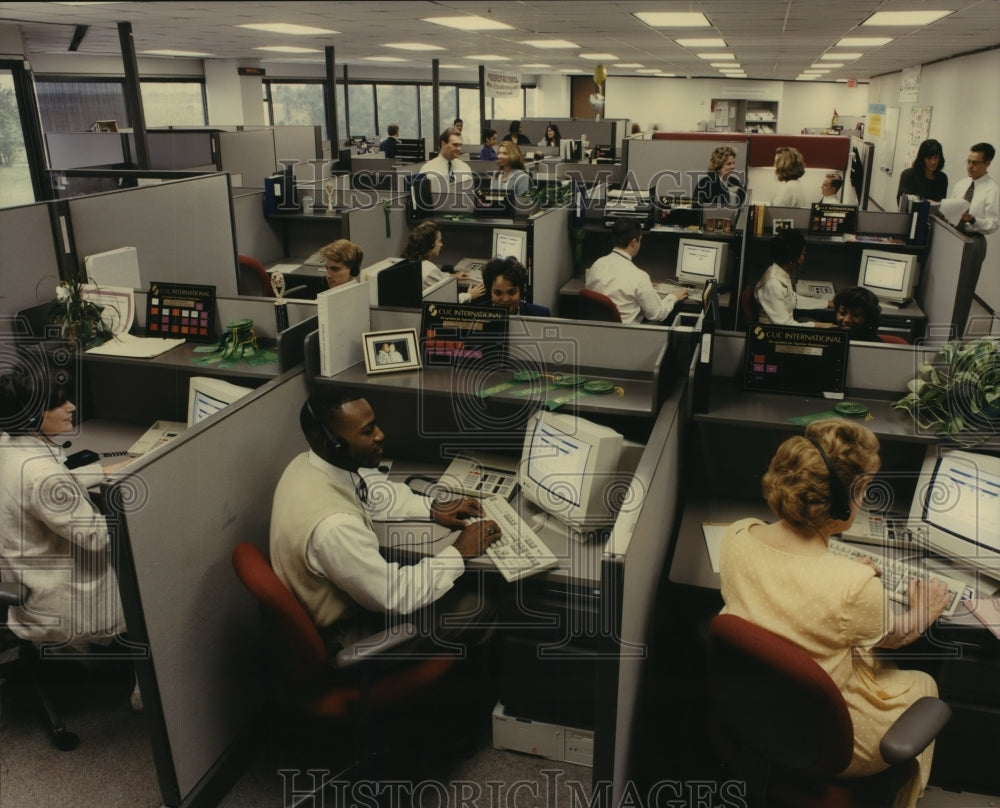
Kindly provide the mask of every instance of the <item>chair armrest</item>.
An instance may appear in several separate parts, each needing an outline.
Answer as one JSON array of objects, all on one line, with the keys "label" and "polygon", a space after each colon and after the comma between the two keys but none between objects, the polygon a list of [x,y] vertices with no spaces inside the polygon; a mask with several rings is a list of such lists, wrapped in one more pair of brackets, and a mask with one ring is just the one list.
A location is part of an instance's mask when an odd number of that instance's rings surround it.
[{"label": "chair armrest", "polygon": [[934,739],[951,717],[951,708],[939,698],[925,697],[918,700],[897,719],[883,737],[880,746],[880,754],[888,764],[893,765],[913,759],[925,749]]},{"label": "chair armrest", "polygon": [[12,582],[0,582],[0,606],[15,606],[23,604],[27,599],[30,592],[27,588],[21,584]]},{"label": "chair armrest", "polygon": [[309,288],[305,285],[299,285],[286,290],[283,296],[286,299],[298,298],[296,299],[308,299],[309,295]]},{"label": "chair armrest", "polygon": [[394,649],[417,636],[417,630],[415,625],[411,623],[402,623],[385,629],[363,638],[339,651],[335,657],[334,664],[337,669],[345,669],[356,665],[369,659],[377,658],[383,654]]}]

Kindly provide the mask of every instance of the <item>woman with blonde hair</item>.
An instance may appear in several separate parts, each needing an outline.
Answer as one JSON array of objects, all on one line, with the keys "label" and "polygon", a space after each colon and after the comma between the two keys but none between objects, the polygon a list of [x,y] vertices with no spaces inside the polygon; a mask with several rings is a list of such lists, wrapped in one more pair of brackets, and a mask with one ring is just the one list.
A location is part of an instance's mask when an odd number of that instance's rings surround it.
[{"label": "woman with blonde hair", "polygon": [[511,191],[515,196],[521,196],[529,190],[531,184],[529,175],[525,169],[524,156],[519,146],[511,141],[503,141],[497,149],[497,160],[499,169],[491,178],[490,186],[491,190]]},{"label": "woman with blonde hair", "polygon": [[731,146],[723,145],[715,148],[710,155],[708,166],[708,174],[702,177],[699,181],[694,194],[695,202],[702,205],[741,205],[746,197],[739,177],[736,172],[736,151]]},{"label": "woman with blonde hair", "polygon": [[[777,450],[762,481],[763,495],[778,521],[769,524],[753,517],[731,524],[722,542],[720,564],[724,613],[736,615],[800,647],[834,680],[844,697],[854,728],[853,758],[840,777],[864,777],[889,768],[879,753],[880,740],[889,726],[919,698],[938,695],[935,682],[926,672],[898,669],[875,655],[878,648],[897,648],[914,642],[943,613],[949,598],[943,581],[911,580],[907,610],[895,616],[879,577],[880,572],[872,565],[830,553],[830,537],[851,527],[867,484],[880,467],[879,442],[871,430],[856,422],[831,418],[809,424],[803,435],[788,438]],[[923,793],[930,773],[932,745],[917,756],[918,768],[903,786],[895,806],[912,808]]]},{"label": "woman with blonde hair", "polygon": [[771,202],[772,206],[795,207],[808,207],[806,193],[800,179],[804,175],[806,167],[803,156],[799,150],[793,147],[780,147],[776,150],[775,163],[775,174],[781,186]]},{"label": "woman with blonde hair", "polygon": [[[421,262],[422,279],[424,291],[448,277],[432,260],[439,256],[443,245],[443,238],[437,225],[431,221],[423,221],[411,230],[403,257],[408,260]],[[459,293],[458,303],[468,303],[485,294],[485,287],[480,283],[470,287],[468,291]],[[467,274],[459,272],[454,275],[460,280],[468,280]]]}]

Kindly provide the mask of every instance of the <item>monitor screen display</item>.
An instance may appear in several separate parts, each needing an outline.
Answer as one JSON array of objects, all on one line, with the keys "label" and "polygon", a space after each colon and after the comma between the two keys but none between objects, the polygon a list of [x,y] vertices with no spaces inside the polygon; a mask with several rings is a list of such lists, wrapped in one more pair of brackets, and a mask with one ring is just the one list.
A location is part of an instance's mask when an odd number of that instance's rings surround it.
[{"label": "monitor screen display", "polygon": [[676,274],[679,281],[691,283],[701,286],[708,280],[714,280],[721,281],[723,273],[727,251],[727,243],[692,239],[680,239],[678,247],[677,270]]},{"label": "monitor screen display", "polygon": [[916,256],[911,255],[865,250],[862,254],[858,285],[870,291],[883,300],[902,302],[912,297],[916,279]]},{"label": "monitor screen display", "polygon": [[494,229],[492,236],[492,256],[501,258],[512,257],[517,259],[522,266],[527,266],[527,235],[526,231],[502,229]]},{"label": "monitor screen display", "polygon": [[219,411],[248,393],[252,392],[251,388],[235,385],[217,378],[207,377],[191,377],[189,384],[188,415],[187,423],[189,427],[198,423]]}]

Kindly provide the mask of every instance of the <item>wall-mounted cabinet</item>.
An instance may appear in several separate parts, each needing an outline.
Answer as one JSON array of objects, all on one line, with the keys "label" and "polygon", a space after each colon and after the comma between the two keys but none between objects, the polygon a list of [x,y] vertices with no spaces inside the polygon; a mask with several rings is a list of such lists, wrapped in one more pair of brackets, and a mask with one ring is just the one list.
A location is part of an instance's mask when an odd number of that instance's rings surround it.
[{"label": "wall-mounted cabinet", "polygon": [[712,99],[712,118],[710,127],[711,131],[725,131],[772,134],[777,132],[778,112],[778,102],[740,99]]}]

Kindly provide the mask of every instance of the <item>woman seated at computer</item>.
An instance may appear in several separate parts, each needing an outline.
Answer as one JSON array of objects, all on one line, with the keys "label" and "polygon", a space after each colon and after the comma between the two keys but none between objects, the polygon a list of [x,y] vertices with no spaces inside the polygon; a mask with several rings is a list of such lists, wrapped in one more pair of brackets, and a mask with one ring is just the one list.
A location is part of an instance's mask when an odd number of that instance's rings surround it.
[{"label": "woman seated at computer", "polygon": [[526,193],[531,187],[530,177],[525,169],[524,157],[518,145],[509,141],[500,143],[497,152],[497,161],[499,170],[491,176],[490,189],[507,191],[516,196],[520,196]]},{"label": "woman seated at computer", "polygon": [[24,606],[10,607],[8,627],[19,637],[36,644],[50,644],[84,651],[89,644],[107,644],[126,630],[111,553],[109,529],[105,518],[90,500],[84,483],[64,465],[68,443],[60,439],[74,430],[74,403],[69,399],[71,383],[38,356],[37,361],[25,362],[0,378],[0,522],[0,557],[4,581],[23,584],[31,592]]},{"label": "woman seated at computer", "polygon": [[319,249],[319,253],[323,256],[325,263],[326,279],[330,289],[351,282],[357,282],[363,261],[363,252],[362,248],[346,239],[339,239]]},{"label": "woman seated at computer", "polygon": [[797,325],[830,328],[835,327],[833,322],[796,321],[793,314],[796,309],[812,310],[833,308],[833,301],[798,294],[795,290],[795,280],[805,260],[805,240],[801,232],[793,229],[784,229],[770,239],[770,249],[773,263],[765,272],[754,288],[754,296],[759,306],[759,322],[783,325]]},{"label": "woman seated at computer", "polygon": [[[878,439],[867,427],[839,418],[810,423],[803,436],[790,437],[778,448],[762,481],[763,495],[778,521],[769,524],[751,517],[731,524],[723,540],[720,555],[721,591],[725,613],[734,614],[799,646],[829,674],[844,696],[854,727],[854,753],[842,777],[869,776],[887,768],[878,751],[884,731],[918,698],[938,695],[935,681],[924,672],[899,670],[875,656],[875,648],[897,648],[913,642],[941,615],[949,599],[943,581],[912,580],[909,586],[909,608],[895,616],[874,566],[836,555],[827,550],[830,537],[852,526],[866,483],[880,467]],[[896,806],[915,806],[928,780],[933,746],[917,757],[919,771],[905,784]]]},{"label": "woman seated at computer", "polygon": [[536,144],[541,147],[559,147],[561,143],[561,135],[558,125],[550,123],[546,128],[544,137]]},{"label": "woman seated at computer", "polygon": [[524,299],[528,282],[527,271],[515,257],[495,258],[487,263],[483,270],[483,284],[489,291],[489,305],[498,308],[505,308],[513,315],[550,316],[550,311],[547,307],[526,302]]},{"label": "woman seated at computer", "polygon": [[800,151],[793,147],[779,147],[776,151],[774,166],[776,177],[779,182],[779,189],[771,200],[772,206],[795,207],[809,207],[805,189],[800,179],[805,173],[805,165],[804,158]]},{"label": "woman seated at computer", "polygon": [[878,330],[881,320],[881,307],[875,294],[866,288],[856,286],[843,289],[837,292],[833,299],[834,319],[837,328],[848,331],[851,340],[879,341]]},{"label": "woman seated at computer", "polygon": [[897,193],[897,200],[904,194],[934,201],[939,201],[947,196],[948,178],[943,171],[945,160],[941,144],[936,139],[927,139],[921,143],[912,165],[901,173]]},{"label": "woman seated at computer", "polygon": [[696,203],[703,205],[742,205],[745,199],[745,193],[739,177],[735,172],[736,166],[736,152],[730,145],[716,147],[711,153],[708,165],[708,174],[700,178],[696,187],[694,197]]},{"label": "woman seated at computer", "polygon": [[[449,276],[432,261],[439,256],[443,245],[442,235],[437,225],[425,220],[412,229],[403,257],[408,260],[421,262],[423,289],[425,290]],[[483,284],[475,284],[466,292],[460,292],[458,298],[460,303],[469,303],[483,296],[486,291]],[[467,273],[459,272],[454,275],[460,280],[468,280]]]}]

